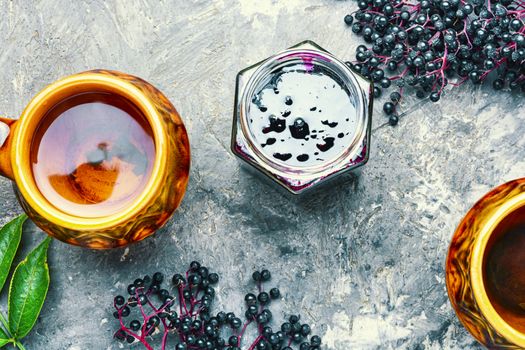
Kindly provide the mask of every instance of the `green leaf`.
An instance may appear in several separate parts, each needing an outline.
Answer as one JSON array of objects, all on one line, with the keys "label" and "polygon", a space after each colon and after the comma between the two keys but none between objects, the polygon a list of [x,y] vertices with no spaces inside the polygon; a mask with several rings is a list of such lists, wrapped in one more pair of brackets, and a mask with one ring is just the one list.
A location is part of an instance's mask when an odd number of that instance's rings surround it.
[{"label": "green leaf", "polygon": [[4,331],[0,326],[0,348],[7,344],[11,342],[8,335],[4,332]]},{"label": "green leaf", "polygon": [[0,291],[2,290],[7,278],[14,258],[20,242],[22,233],[22,227],[27,217],[24,213],[8,223],[0,229]]},{"label": "green leaf", "polygon": [[48,237],[25,258],[16,268],[11,281],[8,298],[8,312],[9,330],[11,334],[15,339],[19,340],[26,336],[34,326],[45,300],[50,281],[47,260],[47,251],[51,238]]},{"label": "green leaf", "polygon": [[0,312],[0,321],[6,331],[7,330],[9,329],[8,323],[6,319],[3,315],[1,311]]}]

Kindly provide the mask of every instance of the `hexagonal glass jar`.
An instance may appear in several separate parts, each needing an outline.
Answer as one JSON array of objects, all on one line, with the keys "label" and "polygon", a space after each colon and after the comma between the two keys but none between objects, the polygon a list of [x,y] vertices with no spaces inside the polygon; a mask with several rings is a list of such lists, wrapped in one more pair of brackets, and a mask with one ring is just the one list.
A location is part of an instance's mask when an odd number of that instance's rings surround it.
[{"label": "hexagonal glass jar", "polygon": [[237,76],[231,145],[232,151],[239,159],[293,194],[299,194],[314,188],[326,181],[340,176],[365,164],[369,158],[370,144],[373,84],[350,69],[347,65],[313,42],[306,41],[240,71]]}]

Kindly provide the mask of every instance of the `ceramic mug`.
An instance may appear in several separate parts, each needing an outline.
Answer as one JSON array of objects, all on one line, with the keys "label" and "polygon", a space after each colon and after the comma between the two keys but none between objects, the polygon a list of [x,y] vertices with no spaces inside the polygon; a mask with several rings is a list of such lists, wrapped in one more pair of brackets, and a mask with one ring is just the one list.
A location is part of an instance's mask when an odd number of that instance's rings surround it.
[{"label": "ceramic mug", "polygon": [[[36,95],[27,106],[18,120],[0,118],[10,128],[9,135],[0,149],[0,174],[14,181],[16,195],[24,210],[37,225],[51,236],[68,243],[86,247],[100,249],[117,247],[141,240],[150,235],[167,221],[181,202],[187,186],[190,162],[190,154],[188,137],[183,123],[177,111],[167,98],[157,89],[145,81],[137,77],[114,71],[102,70],[94,70],[69,76],[48,86]],[[144,179],[144,186],[136,196],[131,198],[129,203],[115,212],[92,215],[82,215],[82,211],[72,214],[55,205],[43,193],[36,182],[31,153],[32,144],[37,130],[45,115],[54,106],[71,97],[89,93],[106,94],[124,99],[141,113],[151,135],[153,152],[153,159],[149,159],[150,172],[148,177]],[[100,124],[100,129],[109,127]]]},{"label": "ceramic mug", "polygon": [[[506,254],[501,256],[512,269],[495,270],[490,268],[494,250],[502,244],[511,245],[510,249],[520,249],[514,242],[510,241],[510,232],[516,229],[521,230],[525,224],[525,178],[506,183],[494,189],[477,202],[462,220],[454,235],[450,246],[446,263],[446,281],[449,297],[458,317],[470,333],[481,343],[489,349],[525,349],[525,308],[525,304],[512,306],[513,299],[521,299],[525,292],[521,292],[525,275],[521,270],[524,254]],[[513,291],[506,294],[502,300],[494,291],[496,289]],[[497,271],[499,275],[494,280],[493,271]],[[495,281],[501,285],[494,285]]]}]

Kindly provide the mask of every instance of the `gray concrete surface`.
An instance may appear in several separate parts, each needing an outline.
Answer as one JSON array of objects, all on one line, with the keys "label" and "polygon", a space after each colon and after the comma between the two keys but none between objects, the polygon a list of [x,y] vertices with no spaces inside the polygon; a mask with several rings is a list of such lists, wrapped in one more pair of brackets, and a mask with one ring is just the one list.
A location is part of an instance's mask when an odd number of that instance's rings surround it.
[{"label": "gray concrete surface", "polygon": [[[194,258],[216,267],[222,277],[217,306],[241,312],[239,300],[248,289],[251,270],[264,265],[273,271],[275,284],[280,285],[285,297],[275,312],[278,318],[297,309],[323,338],[326,350],[362,349],[481,349],[459,323],[449,305],[444,282],[444,262],[449,240],[461,217],[478,198],[495,185],[525,175],[525,121],[523,97],[466,87],[451,92],[438,104],[427,104],[402,119],[398,128],[383,125],[386,120],[377,104],[370,161],[356,181],[324,192],[299,203],[242,172],[229,150],[235,74],[242,68],[304,39],[314,40],[341,58],[350,58],[359,41],[344,25],[341,18],[356,5],[350,1],[322,0],[130,0],[124,1],[0,0],[0,111],[16,117],[36,92],[59,77],[92,68],[117,69],[143,77],[163,90],[178,108],[188,128],[193,152],[191,180],[184,202],[169,224],[153,237],[128,248],[111,251],[90,251],[54,241],[50,249],[51,287],[40,318],[32,333],[24,341],[27,349],[120,349],[111,337],[115,325],[110,305],[113,297],[136,276],[156,271],[179,271]],[[2,223],[21,212],[8,180],[0,180]],[[29,222],[24,235],[24,247],[18,260],[44,235]],[[0,310],[5,311],[5,290],[0,301]]]}]

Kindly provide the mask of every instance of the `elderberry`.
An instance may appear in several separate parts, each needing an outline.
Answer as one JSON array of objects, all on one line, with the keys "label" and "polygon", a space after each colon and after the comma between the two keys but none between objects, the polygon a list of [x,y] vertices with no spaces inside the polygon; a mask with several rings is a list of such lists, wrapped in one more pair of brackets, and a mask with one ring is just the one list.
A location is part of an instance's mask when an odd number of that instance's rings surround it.
[{"label": "elderberry", "polygon": [[389,116],[389,125],[393,126],[397,125],[399,121],[399,117],[397,115],[393,114]]},{"label": "elderberry", "polygon": [[138,320],[134,320],[130,322],[130,326],[129,326],[131,330],[136,331],[140,330],[141,324]]},{"label": "elderberry", "polygon": [[115,305],[120,306],[124,304],[125,302],[125,298],[123,296],[119,295],[115,297],[114,300]]},{"label": "elderberry", "polygon": [[432,102],[436,102],[439,101],[440,97],[440,94],[437,92],[432,92],[429,97]]},{"label": "elderberry", "polygon": [[263,305],[267,304],[270,299],[270,298],[269,294],[265,292],[262,292],[258,294],[257,300]]},{"label": "elderberry", "polygon": [[385,93],[380,89],[397,88],[395,93],[390,94],[391,102],[386,102],[382,107],[391,125],[397,124],[396,107],[404,93],[414,92],[418,98],[427,98],[433,102],[439,101],[449,81],[455,86],[469,81],[474,84],[479,84],[487,80],[490,75],[495,75],[492,85],[495,90],[500,90],[508,86],[511,91],[525,91],[525,8],[511,0],[493,0],[487,3],[481,0],[419,0],[415,2],[392,0],[359,0],[357,11],[345,17],[345,23],[352,27],[353,32],[362,36],[367,45],[359,45],[356,50],[356,62],[350,62],[349,67],[366,78],[377,83],[373,91],[375,98],[380,98]]},{"label": "elderberry", "polygon": [[249,306],[256,305],[257,303],[257,298],[254,294],[250,293],[245,295],[245,301],[248,307]]},{"label": "elderberry", "polygon": [[252,279],[256,282],[260,281],[261,279],[261,275],[260,271],[254,271],[252,275]]},{"label": "elderberry", "polygon": [[504,82],[502,79],[497,79],[493,81],[493,88],[496,90],[501,90],[503,88],[505,83]]},{"label": "elderberry", "polygon": [[267,270],[266,269],[261,271],[261,281],[269,281],[271,278],[271,273]]},{"label": "elderberry", "polygon": [[121,315],[122,317],[126,317],[129,316],[131,311],[129,307],[127,306],[126,306],[121,309]]},{"label": "elderberry", "polygon": [[[171,279],[172,285],[164,287],[165,275],[159,272],[136,279],[127,288],[130,295],[127,301],[121,294],[114,297],[113,304],[115,309],[114,317],[118,319],[120,326],[114,335],[117,340],[131,344],[139,343],[148,348],[153,348],[150,342],[159,334],[158,338],[163,339],[161,350],[168,349],[167,333],[174,334],[174,350],[204,349],[239,350],[246,327],[251,323],[257,324],[258,336],[248,348],[252,349],[275,350],[319,350],[320,339],[317,335],[308,340],[311,330],[309,324],[301,324],[299,315],[290,316],[288,322],[284,322],[276,333],[270,326],[274,317],[268,306],[282,295],[275,286],[265,293],[263,284],[271,280],[271,273],[265,269],[255,272],[252,276],[257,286],[258,294],[251,293],[245,294],[246,309],[244,322],[232,312],[219,311],[215,316],[210,315],[210,311],[215,295],[215,289],[209,285],[218,282],[219,276],[198,262],[193,260],[185,274],[174,274]],[[123,320],[132,314],[133,307],[133,319],[128,323]]]},{"label": "elderberry", "polygon": [[383,109],[386,114],[389,115],[393,114],[395,111],[395,105],[391,102],[387,102],[383,105]]},{"label": "elderberry", "polygon": [[160,272],[155,272],[153,276],[153,283],[158,284],[162,283],[164,279],[164,275]]}]

